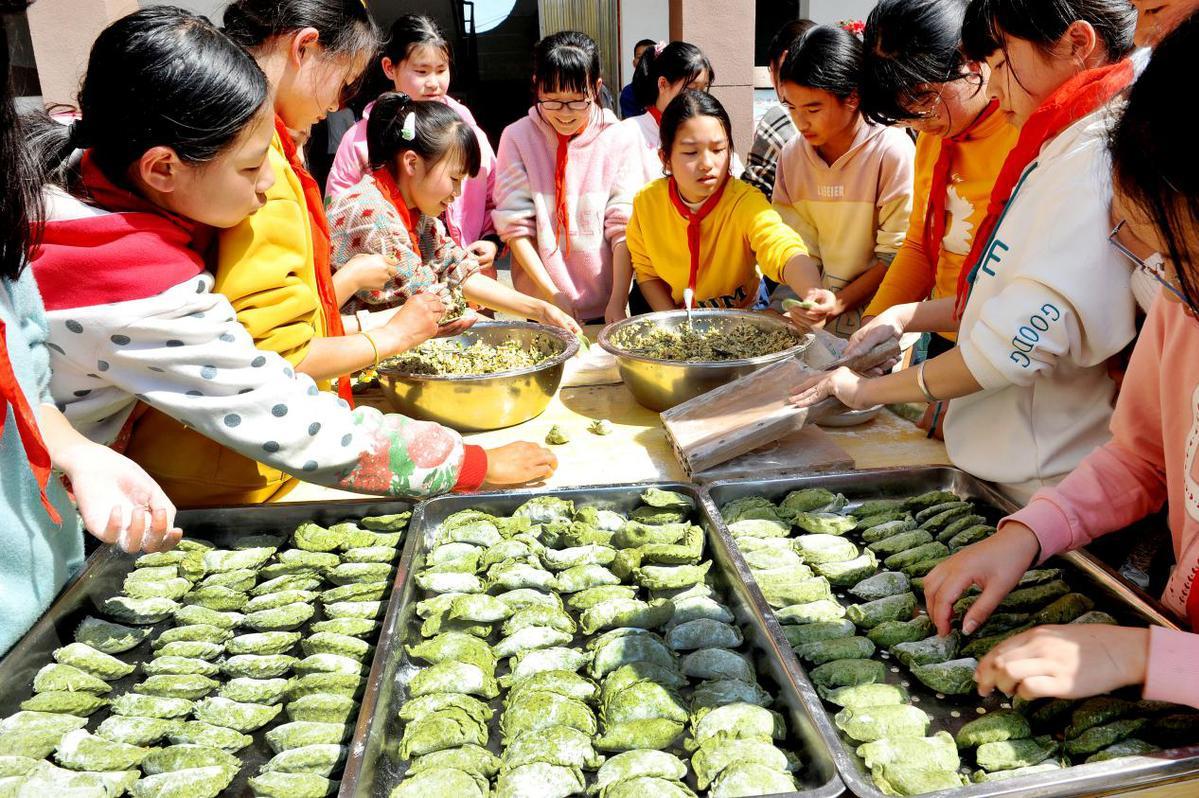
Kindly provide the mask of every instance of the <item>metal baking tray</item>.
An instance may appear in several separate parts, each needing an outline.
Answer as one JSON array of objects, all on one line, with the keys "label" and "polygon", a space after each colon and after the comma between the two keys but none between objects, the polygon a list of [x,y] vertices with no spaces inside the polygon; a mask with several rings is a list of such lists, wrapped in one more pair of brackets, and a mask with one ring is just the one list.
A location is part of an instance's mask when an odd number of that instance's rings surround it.
[{"label": "metal baking tray", "polygon": [[[136,557],[111,546],[103,546],[89,557],[79,575],[69,583],[37,622],[0,662],[0,718],[18,711],[20,702],[32,695],[32,678],[42,666],[51,662],[54,650],[73,641],[77,625],[89,614],[104,617],[99,608],[105,599],[121,594],[124,578],[132,569]],[[366,516],[392,514],[412,510],[410,503],[374,500],[340,502],[313,502],[187,510],[178,512],[177,523],[185,535],[207,539],[220,547],[230,545],[243,535],[278,534],[288,536],[302,522],[311,521],[325,526]],[[223,795],[249,798],[253,794],[246,783],[273,754],[262,733],[288,720],[282,712],[271,724],[254,733],[255,744],[236,753],[245,765]],[[151,656],[150,640],[173,623],[169,620],[154,625],[154,633],[135,649],[115,656],[126,662],[141,662]],[[145,676],[139,671],[113,683],[112,695],[120,695]],[[103,708],[92,715],[86,728],[93,730],[109,713]]]},{"label": "metal baking tray", "polygon": [[[991,523],[1019,508],[992,487],[958,469],[946,466],[872,470],[755,481],[716,482],[705,489],[709,512],[727,532],[717,508],[737,498],[759,494],[776,501],[792,490],[822,487],[846,495],[852,502],[945,489],[988,506],[979,510]],[[992,798],[996,796],[1020,796],[1024,798],[1063,798],[1120,792],[1199,776],[1199,745],[1143,756],[1123,758],[1006,780],[926,793],[931,798]],[[1122,623],[1179,628],[1169,610],[1085,552],[1077,551],[1055,557],[1051,565],[1065,569],[1067,581],[1076,587],[1084,585],[1099,607],[1115,615]],[[842,736],[832,721],[832,714],[815,690],[793,652],[788,651],[792,672],[801,676],[797,689],[834,759],[838,772],[850,791],[861,798],[884,798],[861,761],[854,752],[854,744]],[[988,711],[1011,706],[1007,698],[998,692],[982,701],[976,696],[942,699],[911,678],[897,663],[889,662],[888,681],[903,684],[934,719],[934,730],[944,729],[952,733],[976,716],[980,705]],[[767,620],[772,630],[782,635],[782,626],[771,612]],[[844,600],[844,590],[836,590],[837,598]],[[752,592],[761,594],[753,583]]]},{"label": "metal baking tray", "polygon": [[[747,640],[742,650],[754,651],[760,682],[776,696],[776,709],[788,716],[790,737],[780,745],[800,755],[805,767],[797,776],[803,791],[790,794],[812,798],[833,798],[844,791],[833,761],[810,712],[811,703],[803,701],[796,688],[798,680],[783,657],[790,653],[782,636],[769,630],[766,617],[770,609],[745,583],[749,570],[730,540],[707,511],[700,492],[693,486],[674,483],[651,483],[548,491],[514,491],[433,499],[418,506],[398,570],[399,587],[389,607],[375,660],[369,677],[340,792],[341,798],[385,798],[402,778],[407,767],[392,756],[399,734],[398,710],[406,698],[398,677],[413,668],[403,648],[409,636],[418,634],[419,618],[413,623],[420,592],[410,575],[422,569],[432,535],[446,516],[471,507],[504,516],[537,495],[553,495],[579,504],[628,513],[639,504],[639,495],[650,486],[683,493],[695,500],[698,521],[706,531],[705,556],[713,561],[715,573],[725,599],[734,612]],[[491,734],[492,747],[495,751],[499,734]],[[502,696],[491,704],[499,709]]]}]

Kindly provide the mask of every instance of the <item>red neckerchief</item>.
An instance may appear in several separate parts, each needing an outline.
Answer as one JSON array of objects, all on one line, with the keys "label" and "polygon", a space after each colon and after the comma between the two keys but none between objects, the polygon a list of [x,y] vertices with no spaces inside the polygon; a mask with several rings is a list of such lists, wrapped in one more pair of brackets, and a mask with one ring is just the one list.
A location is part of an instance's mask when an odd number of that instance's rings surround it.
[{"label": "red neckerchief", "polygon": [[85,151],[80,165],[78,188],[82,200],[110,213],[47,222],[31,264],[46,310],[55,311],[150,298],[199,275],[205,270],[203,255],[212,232],[208,227],[171,214],[128,189],[111,182],[96,165],[90,151]]},{"label": "red neckerchief", "polygon": [[554,180],[555,186],[555,208],[556,218],[562,237],[563,244],[562,248],[565,258],[570,256],[570,226],[566,187],[566,171],[569,158],[569,143],[584,132],[589,124],[589,119],[580,130],[570,135],[565,135],[555,132],[557,137],[557,145]]},{"label": "red neckerchief", "polygon": [[17,380],[8,353],[5,323],[0,319],[0,404],[0,436],[7,419],[6,407],[12,408],[18,434],[39,489],[41,503],[54,524],[61,524],[61,518],[48,497],[47,490],[52,468],[51,458],[41,435],[32,409]]},{"label": "red neckerchief", "polygon": [[400,217],[407,231],[410,243],[419,258],[423,261],[423,257],[420,250],[420,240],[409,210],[391,171],[384,167],[371,172],[372,176],[381,192],[392,204]]},{"label": "red neckerchief", "polygon": [[[321,189],[299,158],[297,149],[289,131],[281,118],[275,115],[275,130],[281,141],[285,157],[301,183],[312,236],[314,272],[318,295],[325,321],[325,336],[330,337],[340,337],[345,335],[332,279],[330,260],[331,247],[329,230]],[[338,379],[338,395],[353,407],[353,398],[349,378]]]},{"label": "red neckerchief", "polygon": [[662,113],[655,105],[647,107],[646,111],[655,121],[660,126],[661,125]]},{"label": "red neckerchief", "polygon": [[957,135],[943,138],[938,159],[933,169],[928,204],[926,210],[923,243],[931,273],[935,274],[942,249],[946,223],[946,211],[947,195],[950,173],[959,150],[959,144],[969,140],[972,133],[995,114],[999,107],[998,100],[992,100],[976,119],[964,130]]},{"label": "red neckerchief", "polygon": [[679,193],[676,179],[672,175],[668,180],[670,199],[675,208],[687,222],[687,236],[690,259],[690,269],[688,286],[694,295],[697,282],[700,263],[701,230],[703,221],[719,203],[729,182],[727,176],[713,195],[707,199],[699,209],[694,211],[686,204]]},{"label": "red neckerchief", "polygon": [[1082,72],[1058,88],[1032,115],[1021,129],[1017,142],[1006,158],[993,189],[985,218],[975,234],[971,250],[958,277],[955,318],[961,319],[983,253],[1014,190],[1029,164],[1035,160],[1044,145],[1072,124],[1103,106],[1127,87],[1135,77],[1132,62],[1126,59],[1114,64]]}]

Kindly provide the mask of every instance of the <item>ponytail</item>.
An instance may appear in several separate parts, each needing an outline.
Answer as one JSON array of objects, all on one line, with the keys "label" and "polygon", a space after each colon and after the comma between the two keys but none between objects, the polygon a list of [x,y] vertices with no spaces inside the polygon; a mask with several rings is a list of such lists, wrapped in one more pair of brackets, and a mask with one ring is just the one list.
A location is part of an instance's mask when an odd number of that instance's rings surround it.
[{"label": "ponytail", "polygon": [[375,54],[379,46],[379,32],[363,0],[234,0],[226,7],[223,17],[223,30],[231,39],[244,48],[251,50],[261,47],[273,38],[306,28],[314,28],[318,33],[320,45],[329,53],[343,55]]},{"label": "ponytail", "polygon": [[377,169],[391,164],[406,151],[413,151],[430,165],[438,163],[447,157],[455,157],[470,177],[476,177],[481,167],[481,151],[474,132],[453,109],[444,103],[433,101],[416,101],[404,93],[388,92],[378,98],[367,121],[367,138],[369,158],[372,168]]},{"label": "ponytail", "polygon": [[37,243],[43,213],[40,176],[24,140],[24,132],[16,111],[9,78],[9,55],[7,36],[4,27],[0,26],[0,98],[0,174],[4,174],[8,184],[0,196],[0,278],[14,280],[19,276]]},{"label": "ponytail", "polygon": [[684,88],[706,73],[712,83],[715,79],[715,73],[709,60],[697,46],[683,41],[674,41],[658,50],[656,46],[645,50],[634,74],[632,81],[634,96],[638,104],[647,109],[657,104],[659,92],[658,79],[663,78],[671,85],[683,80]]}]

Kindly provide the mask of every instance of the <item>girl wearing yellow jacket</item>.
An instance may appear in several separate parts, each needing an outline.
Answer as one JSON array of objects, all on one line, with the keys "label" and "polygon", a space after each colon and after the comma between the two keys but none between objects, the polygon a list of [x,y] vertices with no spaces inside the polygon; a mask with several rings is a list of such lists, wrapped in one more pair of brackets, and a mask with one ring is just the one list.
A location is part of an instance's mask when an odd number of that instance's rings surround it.
[{"label": "girl wearing yellow jacket", "polygon": [[820,287],[819,273],[799,235],[786,225],[761,193],[728,173],[731,156],[731,124],[725,109],[709,94],[687,89],[672,101],[662,114],[660,156],[668,176],[651,183],[636,195],[626,237],[637,280],[647,302],[656,311],[676,309],[687,305],[720,308],[749,308],[761,305],[761,278],[756,265],[771,279],[787,283],[812,306],[800,313],[800,320],[810,324],[821,322],[831,310],[836,297]]}]

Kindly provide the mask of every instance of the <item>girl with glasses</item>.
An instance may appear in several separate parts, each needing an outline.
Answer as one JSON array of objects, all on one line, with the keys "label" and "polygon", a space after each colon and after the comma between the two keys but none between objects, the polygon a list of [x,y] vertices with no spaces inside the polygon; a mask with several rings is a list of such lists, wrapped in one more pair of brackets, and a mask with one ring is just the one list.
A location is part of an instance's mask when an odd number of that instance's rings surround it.
[{"label": "girl with glasses", "polygon": [[498,147],[493,219],[498,233],[513,254],[513,284],[520,292],[549,301],[578,322],[602,320],[612,293],[614,261],[627,273],[628,252],[624,239],[634,190],[625,137],[614,114],[597,103],[602,83],[599,51],[595,42],[582,33],[567,31],[547,36],[535,48],[533,86],[536,98],[526,117],[505,128]]},{"label": "girl with glasses", "polygon": [[1175,104],[1178,75],[1192,72],[1199,43],[1199,16],[1191,16],[1161,43],[1130,95],[1128,106],[1111,140],[1115,190],[1113,213],[1123,218],[1112,246],[1160,280],[1163,286],[1140,335],[1111,423],[1112,441],[1091,453],[1058,487],[1038,492],[1024,509],[1002,522],[995,536],[962,551],[934,570],[924,582],[930,613],[942,635],[948,632],[953,602],[972,583],[983,591],[963,620],[967,634],[980,625],[1011,590],[1026,568],[1058,553],[1082,546],[1167,507],[1176,563],[1161,599],[1191,631],[1097,625],[1048,626],[1004,640],[980,662],[976,678],[982,695],[997,689],[1029,699],[1044,697],[1079,698],[1143,683],[1143,698],[1199,706],[1199,592],[1194,586],[1199,566],[1199,484],[1195,465],[1199,427],[1196,399],[1199,382],[1199,174],[1189,138],[1178,132]]}]

